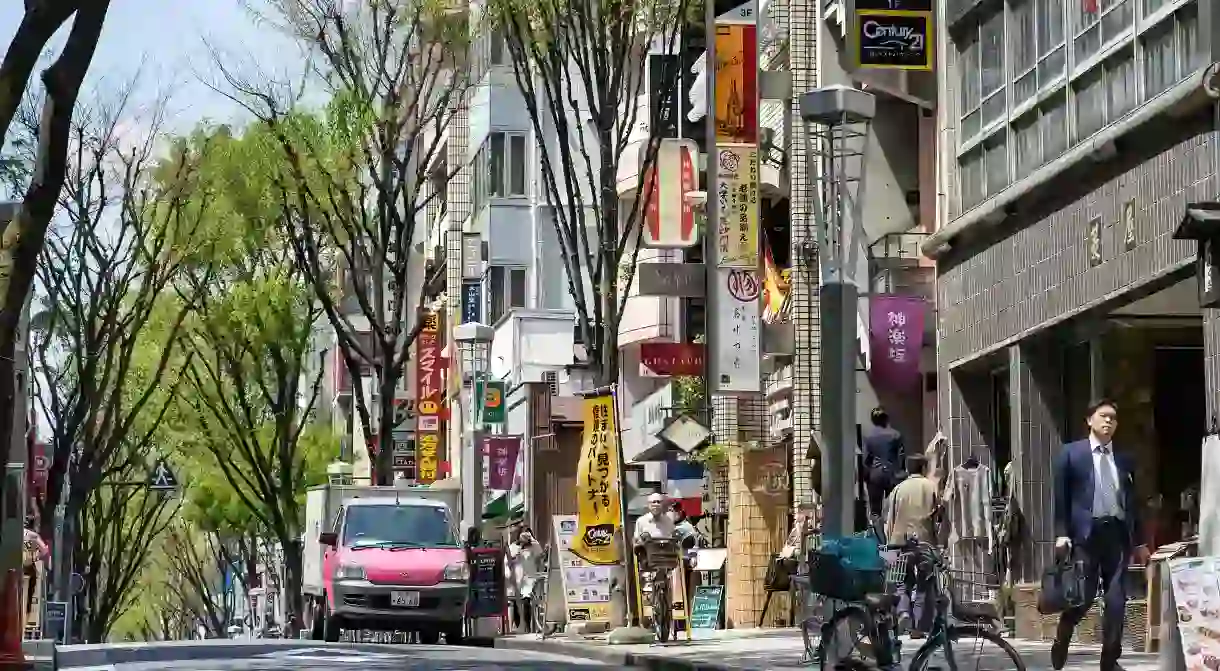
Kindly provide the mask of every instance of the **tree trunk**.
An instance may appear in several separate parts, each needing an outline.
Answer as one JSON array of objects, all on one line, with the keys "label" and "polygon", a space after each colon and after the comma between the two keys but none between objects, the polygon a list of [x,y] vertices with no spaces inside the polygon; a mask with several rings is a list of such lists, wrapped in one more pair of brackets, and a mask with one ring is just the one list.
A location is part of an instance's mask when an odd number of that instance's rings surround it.
[{"label": "tree trunk", "polygon": [[378,421],[374,463],[374,485],[392,485],[394,480],[393,460],[394,397],[397,378],[388,374],[394,354],[390,353],[383,358],[381,373],[378,377],[378,403],[380,416]]},{"label": "tree trunk", "polygon": [[285,637],[295,639],[302,626],[303,600],[303,546],[299,539],[295,538],[282,543],[284,555],[284,599],[286,627]]}]

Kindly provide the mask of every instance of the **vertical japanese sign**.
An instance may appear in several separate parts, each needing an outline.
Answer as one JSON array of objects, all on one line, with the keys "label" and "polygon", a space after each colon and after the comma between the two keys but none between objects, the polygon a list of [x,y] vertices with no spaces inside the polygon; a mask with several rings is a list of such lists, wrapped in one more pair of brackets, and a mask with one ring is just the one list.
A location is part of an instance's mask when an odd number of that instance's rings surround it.
[{"label": "vertical japanese sign", "polygon": [[917,385],[920,379],[920,355],[922,346],[926,305],[922,298],[911,296],[877,295],[870,299],[870,360],[872,381],[878,387],[893,391],[906,391]]},{"label": "vertical japanese sign", "polygon": [[615,534],[621,523],[621,506],[619,484],[618,439],[615,418],[614,396],[609,395],[584,398],[583,405],[584,427],[582,452],[578,464],[577,483],[578,527],[570,549],[578,558],[595,565],[608,565],[618,563],[618,552],[615,543]]},{"label": "vertical japanese sign", "polygon": [[489,458],[488,479],[488,488],[495,490],[510,490],[512,487],[522,440],[522,436],[513,436],[498,435],[496,436],[483,436],[483,451]]},{"label": "vertical japanese sign", "polygon": [[720,268],[747,268],[757,271],[760,263],[759,246],[759,180],[758,149],[755,145],[735,144],[719,144],[716,149],[718,164],[717,198],[718,212],[716,265]]},{"label": "vertical japanese sign", "polygon": [[715,77],[715,99],[714,104],[717,142],[756,144],[758,140],[758,60],[757,27],[754,22],[735,22],[719,21],[716,27],[715,55],[717,63]]},{"label": "vertical japanese sign", "polygon": [[714,340],[713,367],[716,377],[710,381],[714,393],[758,393],[761,389],[761,307],[760,302],[761,284],[756,270],[750,269],[723,268],[717,270],[715,284],[717,308],[712,314]]},{"label": "vertical japanese sign", "polygon": [[440,342],[439,315],[429,312],[423,317],[424,321],[415,343],[416,351],[417,426],[416,430],[418,483],[428,485],[437,479],[442,427],[441,403],[443,399],[443,383],[440,362],[441,347]]}]

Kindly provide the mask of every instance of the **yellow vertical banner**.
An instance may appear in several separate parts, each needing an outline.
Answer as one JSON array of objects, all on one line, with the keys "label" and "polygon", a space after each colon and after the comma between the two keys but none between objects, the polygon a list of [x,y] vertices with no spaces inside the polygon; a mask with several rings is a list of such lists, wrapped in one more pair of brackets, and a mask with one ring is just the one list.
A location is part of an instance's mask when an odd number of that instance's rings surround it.
[{"label": "yellow vertical banner", "polygon": [[583,405],[584,426],[582,452],[579,460],[577,478],[578,527],[569,549],[580,559],[595,565],[608,565],[617,563],[619,558],[615,538],[621,522],[621,504],[619,486],[619,460],[614,399],[612,395],[584,398]]},{"label": "yellow vertical banner", "polygon": [[718,175],[717,191],[718,205],[718,232],[716,263],[718,268],[730,268],[757,269],[760,263],[759,244],[759,153],[756,144],[721,143],[717,145]]}]

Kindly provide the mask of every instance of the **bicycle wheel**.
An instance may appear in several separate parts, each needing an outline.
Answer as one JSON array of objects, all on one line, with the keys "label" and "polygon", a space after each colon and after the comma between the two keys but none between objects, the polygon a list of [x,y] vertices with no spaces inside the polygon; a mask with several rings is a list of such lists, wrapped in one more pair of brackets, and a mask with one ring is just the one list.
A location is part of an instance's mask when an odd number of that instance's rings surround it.
[{"label": "bicycle wheel", "polygon": [[938,668],[955,668],[959,671],[1026,671],[1027,667],[1020,655],[1010,643],[996,632],[970,627],[951,627],[947,637],[937,636],[917,652],[907,671],[927,671]]},{"label": "bicycle wheel", "polygon": [[533,595],[531,600],[533,624],[533,632],[545,635],[546,631],[547,599],[548,592],[547,585],[547,578],[543,577],[538,579],[534,586]]},{"label": "bicycle wheel", "polygon": [[665,575],[663,578],[655,580],[652,587],[652,616],[653,626],[658,642],[664,643],[668,642],[672,629],[672,607],[670,602],[669,577]]},{"label": "bicycle wheel", "polygon": [[823,671],[836,671],[840,669],[865,668],[870,664],[875,668],[878,664],[876,654],[873,647],[876,629],[871,616],[864,607],[853,605],[848,605],[837,610],[830,619],[823,624],[820,631],[820,639],[814,656]]}]

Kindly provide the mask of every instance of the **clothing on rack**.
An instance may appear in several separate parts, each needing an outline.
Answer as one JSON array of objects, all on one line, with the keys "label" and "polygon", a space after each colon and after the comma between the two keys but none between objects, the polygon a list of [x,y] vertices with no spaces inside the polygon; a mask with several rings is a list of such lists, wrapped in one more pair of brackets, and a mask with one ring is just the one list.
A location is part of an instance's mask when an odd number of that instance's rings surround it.
[{"label": "clothing on rack", "polygon": [[949,468],[948,455],[948,438],[939,430],[926,447],[924,454],[927,465],[926,477],[931,481],[937,492],[943,494]]},{"label": "clothing on rack", "polygon": [[995,539],[991,506],[992,492],[990,468],[983,464],[969,467],[965,465],[953,468],[949,473],[945,494],[945,507],[950,527],[950,547],[956,546],[959,542],[969,540],[985,542],[987,553],[993,552]]}]

